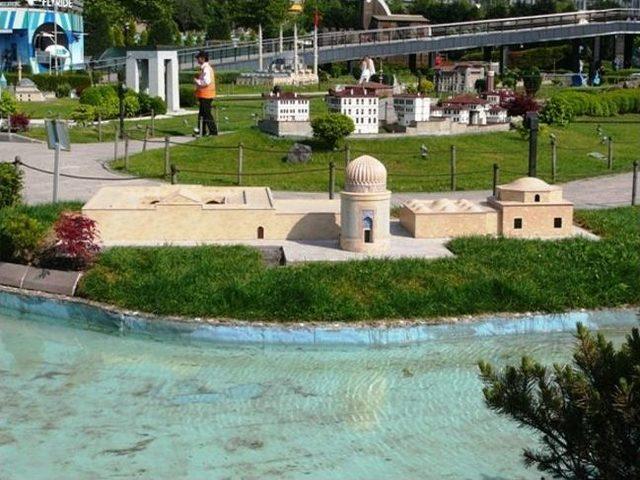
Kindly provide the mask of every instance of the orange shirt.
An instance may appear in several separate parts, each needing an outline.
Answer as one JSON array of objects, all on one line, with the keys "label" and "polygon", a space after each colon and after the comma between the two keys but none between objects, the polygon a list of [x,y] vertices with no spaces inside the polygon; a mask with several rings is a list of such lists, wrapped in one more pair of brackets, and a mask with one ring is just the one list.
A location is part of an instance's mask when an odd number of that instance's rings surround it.
[{"label": "orange shirt", "polygon": [[216,97],[215,75],[213,69],[209,63],[207,62],[202,64],[200,76],[196,80],[196,91],[195,93],[197,98],[208,99],[212,99]]}]

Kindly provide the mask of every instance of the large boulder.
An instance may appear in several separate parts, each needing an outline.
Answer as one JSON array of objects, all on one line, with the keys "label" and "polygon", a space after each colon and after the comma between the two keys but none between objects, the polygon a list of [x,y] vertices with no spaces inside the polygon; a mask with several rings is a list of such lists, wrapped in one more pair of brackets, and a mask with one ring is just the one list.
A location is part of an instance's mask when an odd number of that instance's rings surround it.
[{"label": "large boulder", "polygon": [[311,161],[312,157],[312,148],[307,145],[299,143],[295,143],[290,149],[287,155],[287,163],[307,163]]}]

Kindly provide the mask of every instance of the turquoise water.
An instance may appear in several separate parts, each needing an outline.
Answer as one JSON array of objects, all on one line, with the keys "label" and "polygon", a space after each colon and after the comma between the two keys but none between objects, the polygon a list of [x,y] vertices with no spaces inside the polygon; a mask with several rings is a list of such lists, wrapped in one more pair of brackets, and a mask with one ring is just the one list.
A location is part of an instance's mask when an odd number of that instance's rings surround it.
[{"label": "turquoise water", "polygon": [[[0,310],[0,479],[91,479],[95,478],[194,479],[474,479],[483,480],[540,479],[540,474],[521,466],[521,448],[535,443],[535,435],[488,411],[483,404],[475,363],[483,358],[500,364],[517,361],[524,352],[547,362],[568,359],[573,341],[571,333],[520,334],[482,337],[457,336],[404,347],[223,346],[168,337],[125,335],[99,327],[75,328],[49,320]],[[634,322],[634,312],[603,313],[590,316],[611,337],[620,341]]]}]

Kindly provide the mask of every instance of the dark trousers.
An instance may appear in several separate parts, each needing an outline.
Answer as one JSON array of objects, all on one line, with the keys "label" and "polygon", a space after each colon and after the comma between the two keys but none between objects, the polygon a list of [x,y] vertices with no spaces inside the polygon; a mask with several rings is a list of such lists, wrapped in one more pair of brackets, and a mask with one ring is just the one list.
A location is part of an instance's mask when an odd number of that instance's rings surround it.
[{"label": "dark trousers", "polygon": [[212,103],[213,99],[206,99],[200,98],[199,101],[198,128],[202,127],[201,135],[207,135],[207,131],[211,135],[218,135],[218,130],[216,124],[212,116],[211,109],[212,111]]}]

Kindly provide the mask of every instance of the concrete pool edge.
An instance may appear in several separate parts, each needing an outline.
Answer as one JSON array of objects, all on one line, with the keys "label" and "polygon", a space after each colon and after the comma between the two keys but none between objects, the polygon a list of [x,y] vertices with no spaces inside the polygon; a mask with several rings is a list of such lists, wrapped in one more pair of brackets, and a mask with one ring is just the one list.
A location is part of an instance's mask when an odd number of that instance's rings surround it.
[{"label": "concrete pool edge", "polygon": [[[0,286],[0,308],[25,314],[44,316],[58,320],[70,322],[80,320],[90,324],[106,326],[121,332],[176,335],[188,339],[225,343],[316,345],[352,345],[369,346],[404,345],[425,342],[442,338],[476,336],[480,337],[513,334],[562,332],[573,331],[578,321],[593,329],[607,325],[613,312],[622,312],[625,317],[624,322],[631,326],[638,325],[637,307],[628,307],[589,311],[585,310],[554,314],[538,313],[514,314],[496,314],[443,319],[424,321],[395,321],[353,324],[325,323],[282,323],[252,322],[221,319],[187,319],[180,317],[161,316],[124,310],[111,306],[83,299]],[[615,322],[621,323],[618,317]]]}]

